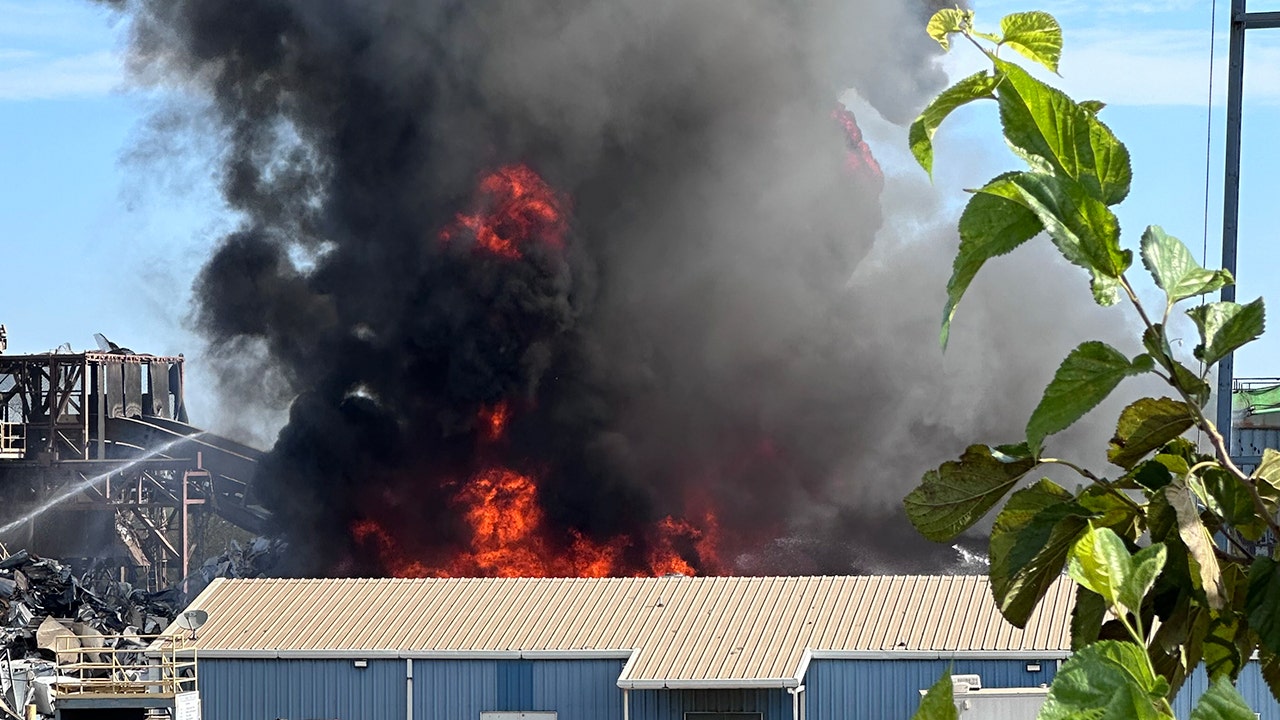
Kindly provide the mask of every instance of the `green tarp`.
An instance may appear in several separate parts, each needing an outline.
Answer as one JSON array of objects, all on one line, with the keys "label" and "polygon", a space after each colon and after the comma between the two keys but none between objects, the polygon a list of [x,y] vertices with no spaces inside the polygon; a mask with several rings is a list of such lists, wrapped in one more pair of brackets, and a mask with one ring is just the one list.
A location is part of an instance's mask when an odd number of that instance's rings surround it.
[{"label": "green tarp", "polygon": [[1242,412],[1246,415],[1257,415],[1280,412],[1280,384],[1244,388],[1233,390],[1233,411]]}]

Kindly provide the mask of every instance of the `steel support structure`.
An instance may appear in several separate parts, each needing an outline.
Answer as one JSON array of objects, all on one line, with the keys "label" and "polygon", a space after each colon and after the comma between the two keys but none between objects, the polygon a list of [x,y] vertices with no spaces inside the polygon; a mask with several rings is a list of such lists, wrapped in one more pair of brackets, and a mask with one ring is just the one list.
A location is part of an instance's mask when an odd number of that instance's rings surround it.
[{"label": "steel support structure", "polygon": [[0,356],[0,422],[11,428],[21,427],[23,436],[20,456],[32,458],[87,460],[90,432],[88,412],[89,378],[89,363],[84,355],[50,355],[37,358]]},{"label": "steel support structure", "polygon": [[[1222,250],[1222,266],[1235,276],[1237,272],[1237,255],[1241,150],[1241,139],[1246,32],[1251,29],[1280,28],[1280,11],[1249,13],[1247,9],[1247,0],[1231,0],[1225,162]],[[1228,451],[1232,446],[1232,407],[1234,383],[1234,359],[1231,353],[1219,361],[1216,416],[1217,428],[1223,435]],[[1234,303],[1236,296],[1235,285],[1228,285],[1221,290],[1221,300]]]},{"label": "steel support structure", "polygon": [[[10,531],[28,535],[24,542],[33,542],[45,510],[108,513],[115,517],[114,532],[95,520],[75,521],[82,527],[97,527],[101,551],[123,559],[122,571],[131,566],[153,589],[168,586],[191,570],[194,530],[204,526],[204,514],[216,509],[211,497],[213,482],[199,452],[178,446],[176,456],[156,455],[158,449],[182,436],[155,428],[158,437],[114,436],[112,430],[120,422],[142,417],[194,431],[176,420],[184,414],[182,397],[183,359],[113,351],[76,353],[56,352],[34,355],[0,355],[0,526],[31,513],[30,518]],[[67,553],[84,552],[83,546],[71,545]],[[57,544],[47,533],[40,542]]]},{"label": "steel support structure", "polygon": [[209,512],[207,497],[211,484],[210,473],[201,466],[201,458],[197,456],[194,469],[187,460],[162,460],[140,463],[116,473],[100,473],[101,481],[87,488],[76,502],[69,502],[63,507],[90,510],[97,508],[112,510],[117,519],[116,528],[121,540],[137,558],[135,570],[146,568],[147,588],[155,590],[170,586],[186,577],[191,571],[193,511]]}]

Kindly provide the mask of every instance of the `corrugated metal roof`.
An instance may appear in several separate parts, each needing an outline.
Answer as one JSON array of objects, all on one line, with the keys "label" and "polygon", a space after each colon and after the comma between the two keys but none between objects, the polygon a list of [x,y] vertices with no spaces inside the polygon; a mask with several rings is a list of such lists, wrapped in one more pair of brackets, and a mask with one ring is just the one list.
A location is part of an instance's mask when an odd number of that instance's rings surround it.
[{"label": "corrugated metal roof", "polygon": [[223,655],[273,653],[316,655],[346,651],[399,654],[634,651],[625,674],[630,681],[704,683],[796,678],[806,652],[1068,653],[1070,612],[1074,587],[1065,577],[1054,585],[1024,631],[1009,625],[996,611],[986,576],[736,577],[683,577],[582,579],[216,579],[190,606],[210,613],[197,641],[201,652]]}]

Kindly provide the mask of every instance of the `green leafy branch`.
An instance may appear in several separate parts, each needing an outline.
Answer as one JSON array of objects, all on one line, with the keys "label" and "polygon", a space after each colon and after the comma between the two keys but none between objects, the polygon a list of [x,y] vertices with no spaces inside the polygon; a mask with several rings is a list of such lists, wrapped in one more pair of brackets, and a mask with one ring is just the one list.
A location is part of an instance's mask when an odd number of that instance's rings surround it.
[{"label": "green leafy branch", "polygon": [[[1049,588],[1066,572],[1079,586],[1071,624],[1074,655],[1060,670],[1040,717],[1173,717],[1168,701],[1201,662],[1214,682],[1192,717],[1252,718],[1232,683],[1255,651],[1274,694],[1280,685],[1280,565],[1257,543],[1280,536],[1280,453],[1267,450],[1259,467],[1248,474],[1231,459],[1223,436],[1204,412],[1212,369],[1224,358],[1260,336],[1266,327],[1263,303],[1205,302],[1184,311],[1199,331],[1195,371],[1174,353],[1165,329],[1177,307],[1234,283],[1229,271],[1204,269],[1181,241],[1153,225],[1144,230],[1138,250],[1144,267],[1164,296],[1163,309],[1149,313],[1129,278],[1134,252],[1122,246],[1120,224],[1112,208],[1127,197],[1133,177],[1129,152],[1100,117],[1102,102],[1076,101],[1000,55],[1004,48],[1057,74],[1062,47],[1062,28],[1044,12],[1015,13],[1002,19],[999,33],[976,30],[974,11],[955,8],[935,13],[926,30],[947,51],[958,34],[984,54],[992,66],[959,81],[933,99],[909,129],[910,149],[922,167],[932,175],[935,135],[950,114],[975,101],[995,101],[1004,138],[1026,168],[1002,173],[974,191],[958,221],[959,242],[942,317],[940,344],[945,349],[963,295],[986,262],[1044,235],[1068,261],[1087,272],[1094,302],[1107,307],[1126,297],[1142,323],[1142,352],[1133,358],[1100,341],[1083,342],[1064,358],[1026,424],[1025,438],[1013,445],[971,445],[960,458],[932,469],[903,501],[910,520],[928,538],[947,543],[996,509],[990,540],[991,584],[995,601],[1008,622],[1023,627]],[[1045,452],[1050,438],[1083,419],[1127,378],[1151,374],[1168,384],[1174,397],[1140,398],[1122,410],[1106,456],[1120,471],[1111,479]],[[1086,482],[1074,493],[1046,478],[1027,484],[1032,472],[1045,464],[1069,468]],[[952,705],[927,696],[919,717],[951,717]],[[1208,438],[1213,453],[1204,454],[1182,436],[1196,428]],[[940,681],[933,691],[950,693],[950,684]]]}]

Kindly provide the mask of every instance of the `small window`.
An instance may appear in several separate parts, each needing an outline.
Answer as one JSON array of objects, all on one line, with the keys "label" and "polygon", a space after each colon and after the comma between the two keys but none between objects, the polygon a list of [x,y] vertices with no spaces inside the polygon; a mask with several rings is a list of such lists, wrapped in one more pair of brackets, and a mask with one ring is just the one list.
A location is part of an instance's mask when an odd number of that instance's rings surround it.
[{"label": "small window", "polygon": [[559,713],[552,711],[530,712],[503,711],[499,712],[493,711],[481,712],[480,716],[480,720],[557,720]]}]

